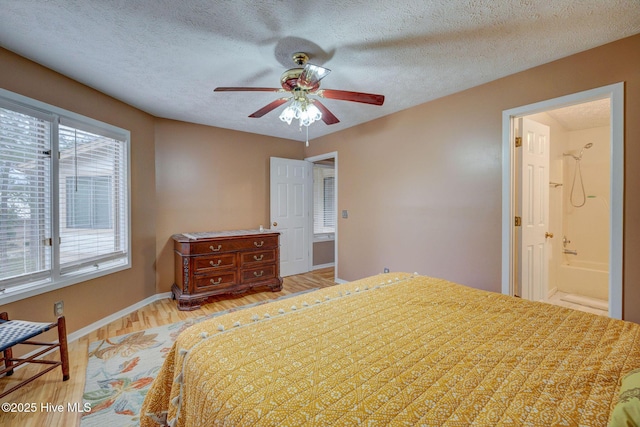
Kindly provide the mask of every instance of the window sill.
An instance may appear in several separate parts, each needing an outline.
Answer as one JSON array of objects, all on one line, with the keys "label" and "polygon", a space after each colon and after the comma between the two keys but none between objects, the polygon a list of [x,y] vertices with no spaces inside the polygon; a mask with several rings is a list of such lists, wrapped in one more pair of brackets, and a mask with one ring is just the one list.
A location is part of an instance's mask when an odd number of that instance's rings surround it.
[{"label": "window sill", "polygon": [[18,285],[6,288],[4,291],[0,291],[0,305],[7,304],[25,299],[66,287],[131,268],[130,262],[106,269],[87,274],[78,275],[66,277],[60,280],[54,281],[46,279],[36,282],[23,285]]},{"label": "window sill", "polygon": [[313,243],[322,242],[335,241],[335,233],[320,233],[318,234],[314,234],[313,239]]}]

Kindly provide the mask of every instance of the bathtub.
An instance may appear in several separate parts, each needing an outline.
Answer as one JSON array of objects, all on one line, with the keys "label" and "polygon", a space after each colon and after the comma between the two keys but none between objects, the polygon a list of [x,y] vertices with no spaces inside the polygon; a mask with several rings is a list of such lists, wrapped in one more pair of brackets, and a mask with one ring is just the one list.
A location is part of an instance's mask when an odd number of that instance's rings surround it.
[{"label": "bathtub", "polygon": [[567,263],[563,263],[559,266],[557,280],[558,285],[557,290],[561,292],[580,295],[603,300],[608,300],[609,278],[608,264],[604,263],[591,262],[571,260]]}]

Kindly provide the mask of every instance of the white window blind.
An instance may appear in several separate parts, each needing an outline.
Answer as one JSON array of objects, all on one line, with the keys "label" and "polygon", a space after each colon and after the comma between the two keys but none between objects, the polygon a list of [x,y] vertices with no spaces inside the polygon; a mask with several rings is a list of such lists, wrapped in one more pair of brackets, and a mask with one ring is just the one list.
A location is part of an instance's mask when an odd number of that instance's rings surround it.
[{"label": "white window blind", "polygon": [[130,266],[129,207],[128,179],[129,169],[129,133],[124,130],[36,101],[0,89],[0,304],[21,299],[20,295],[28,296],[104,275]]},{"label": "white window blind", "polygon": [[126,179],[125,170],[124,141],[104,136],[100,134],[61,124],[59,128],[59,155],[60,233],[60,264],[62,273],[72,272],[91,266],[98,267],[99,263],[121,258],[126,254]]},{"label": "white window blind", "polygon": [[335,191],[335,168],[322,165],[314,165],[313,169],[314,177],[313,183],[314,209],[314,234],[335,233],[336,210]]},{"label": "white window blind", "polygon": [[51,265],[50,241],[51,229],[50,189],[51,185],[50,161],[51,155],[51,118],[34,113],[28,114],[24,108],[0,108],[0,281],[9,281],[13,283],[28,280],[40,280],[49,276]]}]

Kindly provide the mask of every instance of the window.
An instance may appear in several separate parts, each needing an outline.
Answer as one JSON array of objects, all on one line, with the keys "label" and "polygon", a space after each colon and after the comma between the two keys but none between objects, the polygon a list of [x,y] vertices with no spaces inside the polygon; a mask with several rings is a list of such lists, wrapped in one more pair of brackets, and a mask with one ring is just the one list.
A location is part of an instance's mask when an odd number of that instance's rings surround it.
[{"label": "window", "polygon": [[313,192],[314,198],[314,235],[335,233],[336,212],[335,199],[335,169],[330,166],[316,164],[313,166],[314,176],[314,188]]},{"label": "window", "polygon": [[0,303],[8,302],[117,271],[130,266],[128,174],[129,132],[94,120],[5,91],[0,89]]},{"label": "window", "polygon": [[111,215],[112,205],[111,176],[66,176],[66,228],[105,229],[111,228]]},{"label": "window", "polygon": [[335,198],[334,194],[335,184],[335,176],[328,176],[323,178],[323,216],[322,220],[323,224],[323,227],[333,229],[335,232]]}]

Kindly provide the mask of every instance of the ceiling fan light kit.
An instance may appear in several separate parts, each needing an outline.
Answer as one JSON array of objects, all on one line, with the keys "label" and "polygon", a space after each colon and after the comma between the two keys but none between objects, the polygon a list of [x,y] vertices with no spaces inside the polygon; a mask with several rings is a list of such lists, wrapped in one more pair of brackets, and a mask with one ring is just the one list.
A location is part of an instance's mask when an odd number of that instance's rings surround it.
[{"label": "ceiling fan light kit", "polygon": [[295,52],[292,57],[293,61],[298,67],[287,70],[281,75],[280,82],[283,89],[254,87],[219,87],[214,89],[215,92],[244,91],[277,92],[290,92],[291,97],[277,99],[248,116],[252,119],[261,117],[285,103],[291,102],[282,112],[278,118],[290,125],[293,120],[297,119],[301,128],[307,126],[307,145],[308,143],[308,126],[321,119],[327,125],[339,123],[338,118],[316,99],[310,99],[308,95],[331,99],[362,103],[380,106],[384,103],[384,95],[328,89],[319,89],[321,80],[329,74],[332,70],[314,64],[308,63],[309,55],[303,52]]},{"label": "ceiling fan light kit", "polygon": [[284,122],[290,125],[293,119],[298,119],[300,127],[307,126],[307,127],[316,121],[322,118],[322,114],[320,110],[307,99],[303,100],[296,100],[291,101],[293,102],[283,110],[279,117]]}]

